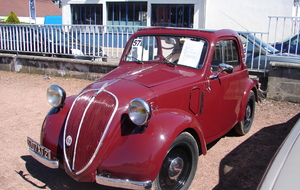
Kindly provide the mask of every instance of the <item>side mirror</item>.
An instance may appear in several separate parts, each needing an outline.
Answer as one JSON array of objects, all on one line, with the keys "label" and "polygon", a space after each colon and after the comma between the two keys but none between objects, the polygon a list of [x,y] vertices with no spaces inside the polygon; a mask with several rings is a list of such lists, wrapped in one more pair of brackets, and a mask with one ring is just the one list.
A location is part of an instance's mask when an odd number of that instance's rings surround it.
[{"label": "side mirror", "polygon": [[224,63],[220,63],[222,64],[219,64],[219,72],[216,74],[209,77],[209,78],[213,80],[214,79],[218,78],[219,74],[224,73],[229,74],[233,72],[233,67],[230,65]]}]

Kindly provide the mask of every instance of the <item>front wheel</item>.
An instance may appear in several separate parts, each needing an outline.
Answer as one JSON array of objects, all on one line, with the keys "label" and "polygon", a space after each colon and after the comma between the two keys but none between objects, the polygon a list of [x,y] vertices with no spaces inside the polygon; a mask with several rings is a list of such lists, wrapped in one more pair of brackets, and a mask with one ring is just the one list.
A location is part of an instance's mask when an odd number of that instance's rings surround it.
[{"label": "front wheel", "polygon": [[253,91],[251,91],[249,95],[248,100],[245,111],[245,116],[243,121],[237,123],[235,127],[235,129],[236,133],[240,135],[244,135],[248,133],[252,125],[253,119],[254,119],[255,107],[255,95]]},{"label": "front wheel", "polygon": [[177,137],[174,141],[169,150],[164,160],[160,171],[158,175],[153,184],[153,189],[158,190],[186,190],[190,185],[194,177],[197,167],[199,152],[198,145],[193,136],[186,132],[184,132]]}]

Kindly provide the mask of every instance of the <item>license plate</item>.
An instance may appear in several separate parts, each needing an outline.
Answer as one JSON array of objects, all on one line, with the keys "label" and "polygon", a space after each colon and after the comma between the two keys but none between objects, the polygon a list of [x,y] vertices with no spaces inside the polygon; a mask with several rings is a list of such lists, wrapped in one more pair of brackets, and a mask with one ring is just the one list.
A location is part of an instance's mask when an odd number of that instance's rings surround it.
[{"label": "license plate", "polygon": [[47,160],[51,160],[51,150],[50,150],[47,148],[43,146],[31,139],[32,138],[27,137],[27,143],[30,148],[35,152],[43,157],[49,159]]}]

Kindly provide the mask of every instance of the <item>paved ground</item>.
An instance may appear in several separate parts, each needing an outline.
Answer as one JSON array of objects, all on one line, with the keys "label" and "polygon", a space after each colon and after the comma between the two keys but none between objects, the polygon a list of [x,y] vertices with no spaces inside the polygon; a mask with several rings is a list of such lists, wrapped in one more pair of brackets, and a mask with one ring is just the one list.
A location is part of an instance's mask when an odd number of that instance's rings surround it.
[{"label": "paved ground", "polygon": [[[16,73],[0,71],[0,151],[0,183],[1,189],[27,189],[33,190],[40,189],[55,189],[59,190],[76,189],[93,189],[112,190],[112,188],[100,186],[94,183],[80,183],[75,181],[66,175],[63,170],[53,170],[45,167],[38,163],[29,155],[26,143],[26,137],[29,136],[39,141],[39,135],[42,122],[45,115],[51,107],[46,101],[46,90],[50,84],[57,84],[63,87],[66,91],[68,95],[76,94],[91,81],[84,80],[68,79],[52,77],[49,79],[44,79],[45,76]],[[197,173],[189,190],[231,189],[256,189],[257,186],[268,164],[275,152],[298,119],[300,118],[300,105],[291,103],[268,101],[265,100],[257,105],[255,120],[250,133],[242,137],[237,137],[229,133],[225,136],[209,146],[210,148],[206,156],[199,156],[199,163]]]}]

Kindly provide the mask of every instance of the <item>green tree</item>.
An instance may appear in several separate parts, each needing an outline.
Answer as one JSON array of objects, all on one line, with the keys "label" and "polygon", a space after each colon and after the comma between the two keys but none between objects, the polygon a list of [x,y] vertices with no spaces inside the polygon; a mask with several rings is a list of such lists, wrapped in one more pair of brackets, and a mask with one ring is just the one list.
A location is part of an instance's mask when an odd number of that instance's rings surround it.
[{"label": "green tree", "polygon": [[14,12],[10,12],[10,13],[7,19],[6,18],[6,23],[10,23],[19,24],[20,22],[20,21]]}]

